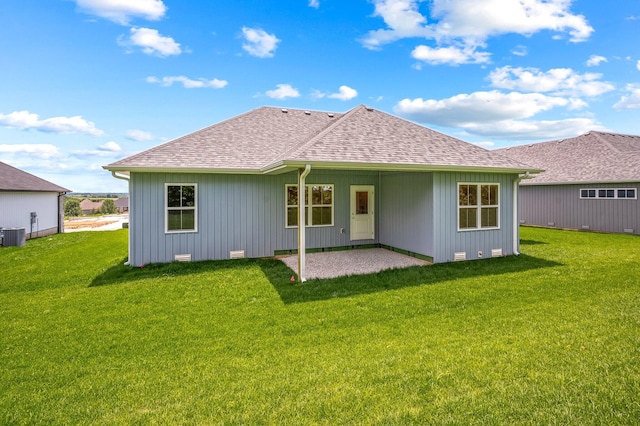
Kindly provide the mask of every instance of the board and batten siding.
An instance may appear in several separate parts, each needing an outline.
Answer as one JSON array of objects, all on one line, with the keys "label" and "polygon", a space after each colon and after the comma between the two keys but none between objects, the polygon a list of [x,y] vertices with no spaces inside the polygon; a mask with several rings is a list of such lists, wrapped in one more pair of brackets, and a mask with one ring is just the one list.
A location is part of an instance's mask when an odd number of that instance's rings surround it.
[{"label": "board and batten siding", "polygon": [[[434,223],[438,225],[434,227],[434,263],[453,261],[455,252],[466,252],[467,260],[479,259],[478,252],[482,251],[482,258],[491,257],[491,250],[500,248],[504,254],[513,255],[513,181],[517,178],[517,174],[461,173],[433,172],[433,189]],[[499,201],[499,229],[487,230],[458,230],[458,183],[496,183],[500,184]]]},{"label": "board and batten siding", "polygon": [[[5,228],[25,228],[26,236],[28,238],[50,235],[59,232],[60,220],[59,193],[55,192],[32,192],[8,191],[6,192],[0,192],[0,227]],[[33,227],[31,225],[31,212],[37,213],[37,220]]]},{"label": "board and batten siding", "polygon": [[586,229],[596,231],[616,233],[629,233],[640,234],[640,199],[580,199],[580,189],[599,188],[636,188],[636,194],[640,196],[640,183],[622,183],[610,184],[599,184],[541,185],[520,185],[520,224],[568,229],[582,230]]},{"label": "board and batten siding", "polygon": [[381,244],[424,255],[433,257],[434,249],[433,226],[433,180],[432,173],[408,172],[406,173],[382,173],[380,177],[380,186],[378,198],[380,202],[379,214],[380,240]]},{"label": "board and batten siding", "polygon": [[[293,172],[274,176],[255,175],[209,174],[142,173],[131,173],[130,192],[130,264],[136,266],[154,262],[171,262],[178,254],[190,254],[193,260],[229,259],[230,251],[243,250],[248,258],[272,256],[276,250],[297,250],[297,228],[285,228],[285,185],[297,183],[297,174]],[[376,226],[376,240],[349,241],[350,205],[350,185],[375,185],[377,192],[378,172],[312,170],[306,180],[307,184],[334,184],[334,225],[325,227],[308,227],[306,240],[308,249],[378,243]],[[165,233],[165,183],[197,183],[197,232]]]}]

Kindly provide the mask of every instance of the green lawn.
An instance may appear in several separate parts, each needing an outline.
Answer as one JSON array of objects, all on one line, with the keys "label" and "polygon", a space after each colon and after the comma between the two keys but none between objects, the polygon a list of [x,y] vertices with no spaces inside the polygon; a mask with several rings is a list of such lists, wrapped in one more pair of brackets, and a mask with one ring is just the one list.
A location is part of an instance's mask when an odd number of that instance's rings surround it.
[{"label": "green lawn", "polygon": [[375,275],[298,283],[290,283],[291,272],[281,262],[269,259],[156,265],[134,270],[121,265],[126,255],[126,231],[63,234],[29,241],[24,248],[0,248],[0,424],[576,424],[638,424],[640,420],[640,237],[522,228],[522,256],[383,272]]}]

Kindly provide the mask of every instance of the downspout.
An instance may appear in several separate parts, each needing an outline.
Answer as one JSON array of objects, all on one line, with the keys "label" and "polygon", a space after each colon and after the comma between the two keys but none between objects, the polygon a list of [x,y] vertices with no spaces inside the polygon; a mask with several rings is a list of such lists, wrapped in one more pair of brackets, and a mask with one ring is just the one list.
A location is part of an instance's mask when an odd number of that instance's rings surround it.
[{"label": "downspout", "polygon": [[519,184],[522,179],[530,179],[528,170],[524,175],[520,175],[514,180],[513,185],[513,254],[517,256],[520,254],[519,249],[520,238],[519,237]]},{"label": "downspout", "polygon": [[306,282],[306,236],[305,217],[306,219],[305,210],[305,193],[306,189],[305,180],[311,169],[311,165],[307,164],[304,169],[298,169],[298,204],[299,208],[298,227],[298,276],[301,282]]},{"label": "downspout", "polygon": [[114,178],[127,181],[128,185],[129,205],[129,212],[128,210],[129,218],[128,241],[128,260],[123,264],[127,266],[130,265],[131,259],[131,242],[132,238],[131,225],[131,204],[132,206],[131,199],[131,185],[130,176],[122,175],[118,175],[116,171],[111,171],[112,175]]}]

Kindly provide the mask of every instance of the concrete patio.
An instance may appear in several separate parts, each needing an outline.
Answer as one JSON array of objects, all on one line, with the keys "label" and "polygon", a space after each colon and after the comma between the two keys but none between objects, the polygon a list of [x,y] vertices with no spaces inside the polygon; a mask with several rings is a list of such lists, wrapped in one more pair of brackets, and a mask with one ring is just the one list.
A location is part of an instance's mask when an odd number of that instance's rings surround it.
[{"label": "concrete patio", "polygon": [[[319,278],[323,279],[351,275],[370,274],[389,269],[429,265],[429,262],[413,257],[381,248],[374,248],[370,249],[358,249],[339,251],[311,253],[306,254],[306,279]],[[293,255],[277,257],[282,261],[297,274],[298,255]]]}]

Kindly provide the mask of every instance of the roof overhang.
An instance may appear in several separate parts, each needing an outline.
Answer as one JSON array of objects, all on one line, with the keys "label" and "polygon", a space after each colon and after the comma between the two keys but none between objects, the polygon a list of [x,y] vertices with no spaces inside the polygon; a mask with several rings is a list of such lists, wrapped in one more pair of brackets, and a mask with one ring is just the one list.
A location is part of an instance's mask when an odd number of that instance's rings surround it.
[{"label": "roof overhang", "polygon": [[491,167],[481,166],[447,165],[441,165],[386,163],[380,163],[317,161],[289,161],[286,160],[273,163],[260,169],[263,174],[279,174],[303,168],[308,164],[315,169],[352,170],[385,171],[426,172],[440,171],[463,172],[482,172],[524,174],[525,173],[533,174],[540,173],[544,170],[529,168]]},{"label": "roof overhang", "polygon": [[525,168],[494,167],[478,166],[446,165],[404,164],[369,163],[357,162],[311,161],[285,161],[276,162],[259,169],[201,168],[179,167],[165,167],[117,166],[103,165],[103,169],[125,175],[132,173],[192,173],[215,174],[242,174],[265,175],[276,175],[294,171],[309,165],[314,169],[335,170],[399,171],[410,172],[432,172],[436,171],[459,172],[480,172],[522,174],[526,173],[535,174],[544,171],[539,169]]},{"label": "roof overhang", "polygon": [[640,183],[640,179],[634,180],[610,180],[602,181],[604,180],[594,181],[568,181],[546,182],[536,182],[534,178],[534,180],[530,180],[525,183],[524,181],[520,184],[528,186],[545,186],[568,185],[596,185],[617,184],[615,185],[624,184],[634,184],[636,185]]}]

